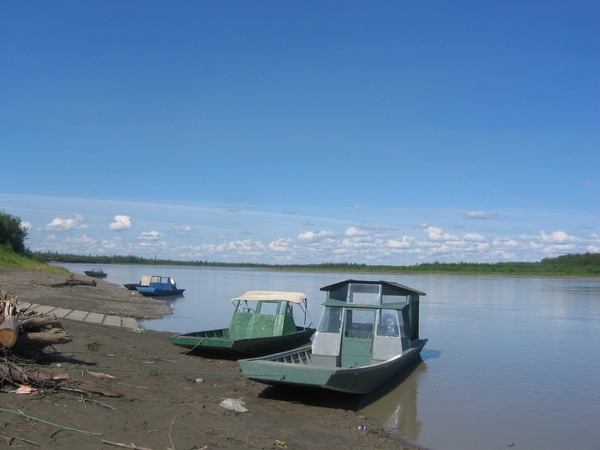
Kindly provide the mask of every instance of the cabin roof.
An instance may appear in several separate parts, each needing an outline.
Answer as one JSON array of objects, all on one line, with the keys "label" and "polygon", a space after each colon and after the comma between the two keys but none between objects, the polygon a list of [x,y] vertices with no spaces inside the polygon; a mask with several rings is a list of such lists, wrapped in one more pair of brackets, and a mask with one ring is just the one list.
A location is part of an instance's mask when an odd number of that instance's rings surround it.
[{"label": "cabin roof", "polygon": [[426,293],[417,290],[400,284],[399,283],[389,282],[381,280],[377,281],[371,280],[358,280],[350,279],[345,281],[337,283],[320,288],[321,291],[325,291],[327,292],[334,291],[341,288],[343,286],[351,283],[358,284],[362,284],[383,285],[387,286],[396,291],[401,295],[426,295]]},{"label": "cabin roof", "polygon": [[298,292],[276,291],[248,291],[241,296],[231,299],[232,302],[241,300],[250,301],[286,301],[297,304],[301,303],[307,299],[305,294]]}]

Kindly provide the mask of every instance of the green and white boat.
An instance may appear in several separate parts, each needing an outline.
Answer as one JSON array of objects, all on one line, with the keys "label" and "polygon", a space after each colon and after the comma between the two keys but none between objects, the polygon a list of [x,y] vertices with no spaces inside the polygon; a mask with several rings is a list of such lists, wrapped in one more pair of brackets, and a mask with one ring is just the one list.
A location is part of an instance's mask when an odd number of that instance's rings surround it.
[{"label": "green and white boat", "polygon": [[[229,328],[195,332],[177,335],[170,337],[171,343],[186,348],[191,352],[209,352],[228,353],[243,357],[267,354],[299,347],[308,343],[316,330],[305,325],[308,315],[307,299],[304,293],[294,292],[270,291],[250,291],[231,300],[235,306],[235,310]],[[297,326],[294,319],[294,306],[298,306],[304,314],[304,326]]]},{"label": "green and white boat", "polygon": [[371,392],[401,370],[420,353],[427,341],[419,338],[419,298],[426,293],[393,282],[348,280],[321,288],[327,295],[324,311],[311,345],[291,351],[238,361],[245,377],[268,385],[286,385],[309,386],[356,394]]}]

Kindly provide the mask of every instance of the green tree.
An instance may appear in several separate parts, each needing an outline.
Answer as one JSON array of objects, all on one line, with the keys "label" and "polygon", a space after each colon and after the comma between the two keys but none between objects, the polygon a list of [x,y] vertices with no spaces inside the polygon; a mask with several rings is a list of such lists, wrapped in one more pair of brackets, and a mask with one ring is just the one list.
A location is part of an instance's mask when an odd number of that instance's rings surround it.
[{"label": "green tree", "polygon": [[25,245],[25,240],[28,232],[21,227],[21,220],[20,218],[4,212],[0,212],[0,245],[5,247],[18,254],[23,255],[27,252]]}]

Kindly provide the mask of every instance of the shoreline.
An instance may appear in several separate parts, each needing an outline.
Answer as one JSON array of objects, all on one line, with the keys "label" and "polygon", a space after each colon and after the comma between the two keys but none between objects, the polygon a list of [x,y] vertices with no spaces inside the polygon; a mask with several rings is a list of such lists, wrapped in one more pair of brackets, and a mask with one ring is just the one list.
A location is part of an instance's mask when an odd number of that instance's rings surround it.
[{"label": "shoreline", "polygon": [[[42,448],[110,448],[102,440],[156,450],[169,448],[178,449],[246,448],[387,449],[415,450],[420,448],[379,427],[376,422],[355,412],[356,397],[335,395],[328,392],[292,389],[275,389],[243,378],[237,361],[189,355],[169,342],[169,333],[144,330],[133,331],[104,325],[61,319],[62,325],[71,336],[72,342],[56,346],[55,351],[47,353],[45,369],[67,372],[71,379],[63,387],[76,386],[80,380],[121,396],[109,397],[98,394],[85,395],[68,391],[40,391],[26,395],[0,394],[1,407],[6,411],[20,411],[30,417],[6,413],[3,431],[10,436],[33,441]],[[170,312],[169,308],[133,298],[125,288],[99,279],[96,286],[52,288],[51,284],[64,281],[65,277],[17,269],[0,273],[0,289],[19,297],[19,303],[51,304],[63,308],[75,306],[79,309],[105,313],[117,310],[144,318]],[[220,406],[222,399],[241,399],[249,412],[239,413]]]}]

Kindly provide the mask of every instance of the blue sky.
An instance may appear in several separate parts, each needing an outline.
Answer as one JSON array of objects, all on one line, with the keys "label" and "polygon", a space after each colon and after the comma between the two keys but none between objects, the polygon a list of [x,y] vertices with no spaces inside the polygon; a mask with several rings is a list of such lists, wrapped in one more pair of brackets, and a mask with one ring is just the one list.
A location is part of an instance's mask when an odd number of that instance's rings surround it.
[{"label": "blue sky", "polygon": [[600,252],[600,3],[595,1],[138,1],[0,1],[0,142],[3,167],[0,189],[0,209],[21,218],[28,231],[27,246],[33,250],[233,262],[411,264],[436,261],[533,261],[566,253]]}]

